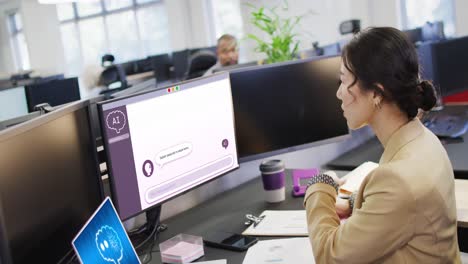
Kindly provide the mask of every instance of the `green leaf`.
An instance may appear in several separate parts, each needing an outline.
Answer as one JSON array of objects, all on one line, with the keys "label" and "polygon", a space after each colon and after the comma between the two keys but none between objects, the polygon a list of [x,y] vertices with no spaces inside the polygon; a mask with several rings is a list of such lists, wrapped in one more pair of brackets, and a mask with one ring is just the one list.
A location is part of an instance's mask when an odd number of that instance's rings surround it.
[{"label": "green leaf", "polygon": [[[279,6],[276,6],[272,8],[256,7],[252,4],[246,3],[247,6],[252,9],[251,16],[251,23],[257,28],[268,35],[268,40],[263,40],[259,37],[249,33],[246,38],[254,40],[257,44],[255,51],[265,53],[267,56],[266,63],[272,63],[294,59],[298,51],[300,41],[295,39],[299,36],[295,31],[304,16],[313,13],[309,10],[305,15],[296,16],[285,18],[281,18],[277,11]],[[287,1],[283,0],[283,4],[279,7],[283,10],[288,10],[289,6]]]}]

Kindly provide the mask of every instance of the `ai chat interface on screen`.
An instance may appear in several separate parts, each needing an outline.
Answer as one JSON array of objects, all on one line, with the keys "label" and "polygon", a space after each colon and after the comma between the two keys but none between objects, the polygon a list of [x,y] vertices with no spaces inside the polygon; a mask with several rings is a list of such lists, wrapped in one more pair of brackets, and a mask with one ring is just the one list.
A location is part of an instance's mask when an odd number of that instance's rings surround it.
[{"label": "ai chat interface on screen", "polygon": [[238,167],[234,125],[234,119],[229,74],[223,73],[164,89],[102,104],[100,113],[108,156],[113,193],[121,219],[126,219],[150,207],[161,203],[179,194]]}]

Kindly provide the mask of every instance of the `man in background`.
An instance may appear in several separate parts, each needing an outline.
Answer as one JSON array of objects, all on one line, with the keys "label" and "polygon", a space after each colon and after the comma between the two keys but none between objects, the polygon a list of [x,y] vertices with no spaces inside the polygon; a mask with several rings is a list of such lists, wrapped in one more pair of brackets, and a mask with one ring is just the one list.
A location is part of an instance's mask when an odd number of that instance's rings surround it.
[{"label": "man in background", "polygon": [[238,64],[238,60],[239,54],[237,41],[235,37],[229,34],[224,34],[218,39],[217,44],[217,50],[216,50],[218,61],[217,59],[217,63],[207,70],[204,75],[205,76],[212,74],[214,70],[226,66]]}]

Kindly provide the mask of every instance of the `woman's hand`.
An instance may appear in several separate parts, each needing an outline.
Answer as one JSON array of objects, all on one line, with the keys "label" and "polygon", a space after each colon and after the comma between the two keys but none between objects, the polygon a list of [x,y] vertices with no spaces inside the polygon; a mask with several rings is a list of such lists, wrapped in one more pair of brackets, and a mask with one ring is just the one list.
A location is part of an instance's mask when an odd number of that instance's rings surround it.
[{"label": "woman's hand", "polygon": [[[340,218],[346,218],[350,216],[352,211],[349,202],[349,200],[337,197],[336,200],[335,206],[336,210],[337,213]],[[333,178],[334,181],[340,186],[344,184],[346,180],[338,178],[337,174],[333,171],[328,171],[323,174],[326,174]]]},{"label": "woman's hand", "polygon": [[350,216],[351,214],[351,210],[349,202],[349,200],[337,197],[336,200],[335,206],[336,210],[336,212],[340,218],[346,218]]}]

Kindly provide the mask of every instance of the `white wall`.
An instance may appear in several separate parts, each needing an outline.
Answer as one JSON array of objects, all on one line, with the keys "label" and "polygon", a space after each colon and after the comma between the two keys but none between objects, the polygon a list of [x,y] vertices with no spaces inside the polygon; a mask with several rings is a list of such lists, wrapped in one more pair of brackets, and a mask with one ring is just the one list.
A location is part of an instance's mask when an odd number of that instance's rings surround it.
[{"label": "white wall", "polygon": [[28,45],[28,50],[31,68],[43,74],[51,74],[64,72],[65,63],[61,38],[55,5],[44,5],[38,4],[37,0],[16,0],[10,1],[0,4],[0,64],[0,72],[12,72],[15,70],[13,58],[13,51],[10,42],[6,19],[6,13],[11,10],[17,9],[21,13],[25,37]]},{"label": "white wall", "polygon": [[0,73],[12,73],[15,69],[14,63],[13,52],[11,48],[9,35],[8,26],[6,22],[7,18],[7,13],[12,10],[20,9],[20,1],[11,1],[10,2],[2,3],[0,5]]},{"label": "white wall", "polygon": [[213,28],[209,24],[211,15],[209,7],[209,0],[170,0],[165,2],[166,9],[168,13],[170,38],[173,51],[182,50],[188,48],[192,48],[205,47],[214,45],[214,42],[211,37]]},{"label": "white wall", "polygon": [[399,28],[401,28],[401,17],[400,0],[367,0],[367,4],[369,11],[369,26],[389,26]]},{"label": "white wall", "polygon": [[172,48],[175,50],[181,50],[187,48],[189,45],[191,37],[191,29],[186,25],[190,25],[190,12],[186,4],[186,0],[172,0],[168,1],[165,1],[166,11],[167,9],[170,31],[170,37]]},{"label": "white wall", "polygon": [[65,71],[65,61],[63,47],[57,14],[55,5],[49,5],[39,4],[37,0],[22,0],[22,6],[21,10],[24,30],[25,35],[28,46],[31,68],[45,75],[47,74],[62,73]]},{"label": "white wall", "polygon": [[[369,24],[366,26],[391,26],[401,28],[402,24],[401,10],[402,0],[353,0],[353,7],[357,3],[362,3],[361,8],[353,8],[355,14],[363,14],[364,10],[367,9]],[[456,36],[464,36],[468,35],[468,1],[464,0],[454,0],[455,20]]]},{"label": "white wall", "polygon": [[454,0],[455,4],[455,17],[456,35],[459,36],[464,36],[468,35],[468,1],[466,0]]}]

